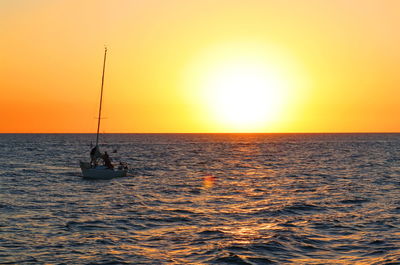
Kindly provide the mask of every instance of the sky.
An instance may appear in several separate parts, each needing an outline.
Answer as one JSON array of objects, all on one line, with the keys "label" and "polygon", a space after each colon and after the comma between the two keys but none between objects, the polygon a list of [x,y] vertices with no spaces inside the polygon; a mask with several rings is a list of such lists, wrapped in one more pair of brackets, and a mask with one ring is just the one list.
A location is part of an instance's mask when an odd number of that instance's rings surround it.
[{"label": "sky", "polygon": [[394,0],[246,0],[113,0],[0,0],[0,92],[0,133],[96,133],[104,47],[108,48],[105,79],[101,133],[179,133],[236,132],[400,132],[400,1]]}]

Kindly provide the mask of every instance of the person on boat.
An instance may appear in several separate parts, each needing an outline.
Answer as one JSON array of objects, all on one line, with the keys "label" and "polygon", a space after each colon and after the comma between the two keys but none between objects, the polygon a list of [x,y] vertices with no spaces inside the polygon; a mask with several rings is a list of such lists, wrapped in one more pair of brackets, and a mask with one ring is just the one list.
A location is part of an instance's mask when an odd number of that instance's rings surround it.
[{"label": "person on boat", "polygon": [[106,167],[110,169],[113,169],[114,167],[111,162],[111,160],[107,152],[105,152],[103,156],[103,159]]},{"label": "person on boat", "polygon": [[97,164],[97,160],[102,157],[102,155],[99,149],[98,145],[97,145],[93,148],[92,149],[90,153],[91,160],[91,164],[94,166],[98,165]]}]

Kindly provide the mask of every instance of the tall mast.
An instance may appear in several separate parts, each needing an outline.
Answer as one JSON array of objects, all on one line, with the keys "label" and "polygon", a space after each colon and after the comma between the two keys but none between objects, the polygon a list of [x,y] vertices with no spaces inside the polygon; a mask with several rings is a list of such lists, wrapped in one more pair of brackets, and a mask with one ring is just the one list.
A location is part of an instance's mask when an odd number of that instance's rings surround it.
[{"label": "tall mast", "polygon": [[106,63],[107,47],[105,47],[104,58],[103,65],[102,78],[101,89],[100,102],[99,106],[98,123],[97,131],[96,142],[96,146],[98,146],[99,134],[100,127],[101,115],[102,105],[103,89],[104,83],[105,67]]}]

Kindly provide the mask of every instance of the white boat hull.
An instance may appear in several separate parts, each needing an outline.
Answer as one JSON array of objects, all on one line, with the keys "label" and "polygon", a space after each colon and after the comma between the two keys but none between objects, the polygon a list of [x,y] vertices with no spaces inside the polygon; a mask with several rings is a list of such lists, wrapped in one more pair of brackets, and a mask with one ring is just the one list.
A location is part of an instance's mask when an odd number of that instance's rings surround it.
[{"label": "white boat hull", "polygon": [[91,167],[90,163],[80,161],[80,165],[83,177],[89,179],[109,179],[121,177],[125,177],[127,174],[128,169],[124,168],[110,169],[104,166],[101,166]]}]

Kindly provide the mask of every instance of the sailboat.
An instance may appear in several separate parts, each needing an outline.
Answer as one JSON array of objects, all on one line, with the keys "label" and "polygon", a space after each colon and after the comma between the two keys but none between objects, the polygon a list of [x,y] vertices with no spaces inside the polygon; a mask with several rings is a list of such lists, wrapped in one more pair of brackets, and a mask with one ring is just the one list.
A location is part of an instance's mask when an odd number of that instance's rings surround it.
[{"label": "sailboat", "polygon": [[80,161],[80,167],[84,178],[93,179],[109,179],[119,177],[126,177],[128,170],[127,164],[120,162],[115,168],[112,164],[110,159],[106,151],[104,154],[100,152],[99,143],[99,135],[101,120],[101,115],[103,95],[104,80],[106,60],[107,52],[107,48],[105,47],[103,64],[102,79],[101,88],[99,109],[98,120],[97,132],[96,137],[96,145],[92,149],[90,153],[91,161],[89,162]]}]

